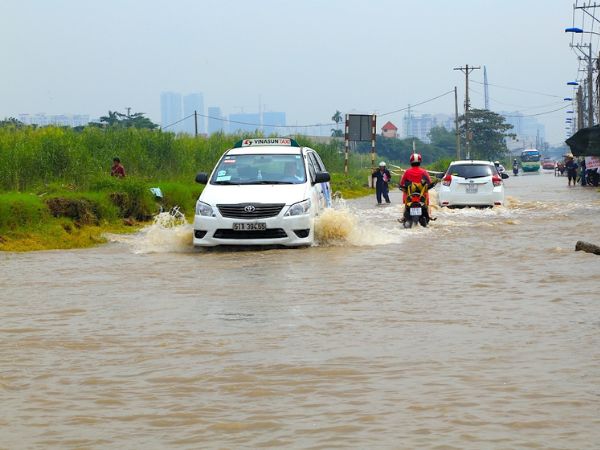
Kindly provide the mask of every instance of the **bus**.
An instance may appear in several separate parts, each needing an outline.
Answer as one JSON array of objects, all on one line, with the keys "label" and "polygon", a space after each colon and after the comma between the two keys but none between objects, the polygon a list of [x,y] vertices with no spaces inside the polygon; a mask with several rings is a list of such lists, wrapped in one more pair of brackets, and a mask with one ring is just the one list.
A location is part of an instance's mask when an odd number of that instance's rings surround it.
[{"label": "bus", "polygon": [[535,172],[539,171],[540,167],[540,162],[541,156],[539,151],[535,149],[524,149],[521,154],[521,164],[523,172]]}]

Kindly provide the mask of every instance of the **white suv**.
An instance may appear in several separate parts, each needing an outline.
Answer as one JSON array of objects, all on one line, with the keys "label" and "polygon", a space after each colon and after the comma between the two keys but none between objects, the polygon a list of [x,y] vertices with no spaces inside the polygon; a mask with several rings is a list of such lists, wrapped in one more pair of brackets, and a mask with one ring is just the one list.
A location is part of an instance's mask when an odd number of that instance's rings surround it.
[{"label": "white suv", "polygon": [[443,207],[462,207],[467,206],[490,207],[503,205],[505,196],[503,180],[509,176],[504,173],[499,173],[494,164],[490,161],[468,160],[452,161],[438,188],[438,204]]},{"label": "white suv", "polygon": [[317,152],[307,147],[300,147],[295,140],[287,138],[270,138],[266,139],[244,139],[223,154],[209,178],[206,173],[198,173],[196,181],[206,185],[196,204],[193,242],[194,246],[239,245],[265,245],[308,246],[314,242],[314,221],[324,208],[331,206],[330,176]]}]

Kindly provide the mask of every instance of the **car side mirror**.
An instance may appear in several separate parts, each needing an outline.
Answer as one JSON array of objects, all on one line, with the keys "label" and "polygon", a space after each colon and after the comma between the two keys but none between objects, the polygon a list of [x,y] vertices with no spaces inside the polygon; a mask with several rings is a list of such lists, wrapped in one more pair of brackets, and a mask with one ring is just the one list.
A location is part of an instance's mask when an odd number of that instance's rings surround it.
[{"label": "car side mirror", "polygon": [[316,172],[315,177],[314,183],[313,184],[323,183],[325,182],[329,182],[331,177],[330,176],[329,172]]},{"label": "car side mirror", "polygon": [[208,182],[208,175],[205,173],[198,173],[195,178],[195,181],[200,184],[207,184]]},{"label": "car side mirror", "polygon": [[504,179],[508,179],[509,177],[509,175],[508,174],[503,172],[502,174],[501,172],[501,178]]}]

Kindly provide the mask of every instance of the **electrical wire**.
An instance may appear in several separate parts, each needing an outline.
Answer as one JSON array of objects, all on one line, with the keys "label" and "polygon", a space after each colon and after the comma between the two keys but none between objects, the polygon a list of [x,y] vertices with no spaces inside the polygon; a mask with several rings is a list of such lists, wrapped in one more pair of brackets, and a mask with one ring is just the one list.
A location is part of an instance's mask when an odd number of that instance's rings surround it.
[{"label": "electrical wire", "polygon": [[502,115],[505,117],[531,117],[549,114],[565,109],[571,106],[572,105],[566,104],[560,108],[535,114],[519,115]]},{"label": "electrical wire", "polygon": [[454,89],[453,89],[449,91],[432,98],[403,108],[378,115],[380,117],[385,116],[399,112],[404,111],[417,106],[433,101],[450,94],[454,93]]},{"label": "electrical wire", "polygon": [[[511,87],[504,86],[488,83],[489,86],[492,86],[505,89],[517,91],[526,93],[530,93],[545,96],[558,98],[562,98],[562,96],[555,95],[536,91],[527,90]],[[478,84],[483,85],[484,83],[473,80],[470,80],[473,82]]]},{"label": "electrical wire", "polygon": [[[500,101],[491,97],[487,97],[495,103],[497,103],[518,108],[525,110],[528,110],[544,108],[555,106],[558,106],[558,104],[564,104],[561,102],[554,102],[542,105],[536,106],[530,106],[518,105]],[[472,88],[470,88],[469,92],[473,92],[483,97],[484,94]]]}]

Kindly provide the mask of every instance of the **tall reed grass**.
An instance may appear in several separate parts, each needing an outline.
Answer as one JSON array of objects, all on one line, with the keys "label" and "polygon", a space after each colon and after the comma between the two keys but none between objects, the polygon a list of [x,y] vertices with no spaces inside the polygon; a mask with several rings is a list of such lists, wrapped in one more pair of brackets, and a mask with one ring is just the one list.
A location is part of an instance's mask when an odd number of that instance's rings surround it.
[{"label": "tall reed grass", "polygon": [[[193,182],[195,174],[200,171],[210,171],[222,153],[243,136],[237,135],[214,134],[209,137],[200,136],[196,137],[165,132],[131,128],[125,129],[103,129],[88,127],[81,131],[58,127],[35,128],[31,127],[17,128],[0,128],[0,191],[25,191],[56,183],[70,185],[77,190],[87,190],[96,186],[98,179],[102,179],[109,173],[113,157],[118,156],[124,165],[129,176],[153,183],[168,181]],[[299,137],[300,145],[308,145],[318,150],[329,170],[334,172],[343,170],[343,156],[339,152],[339,143],[315,144],[307,138]]]}]

